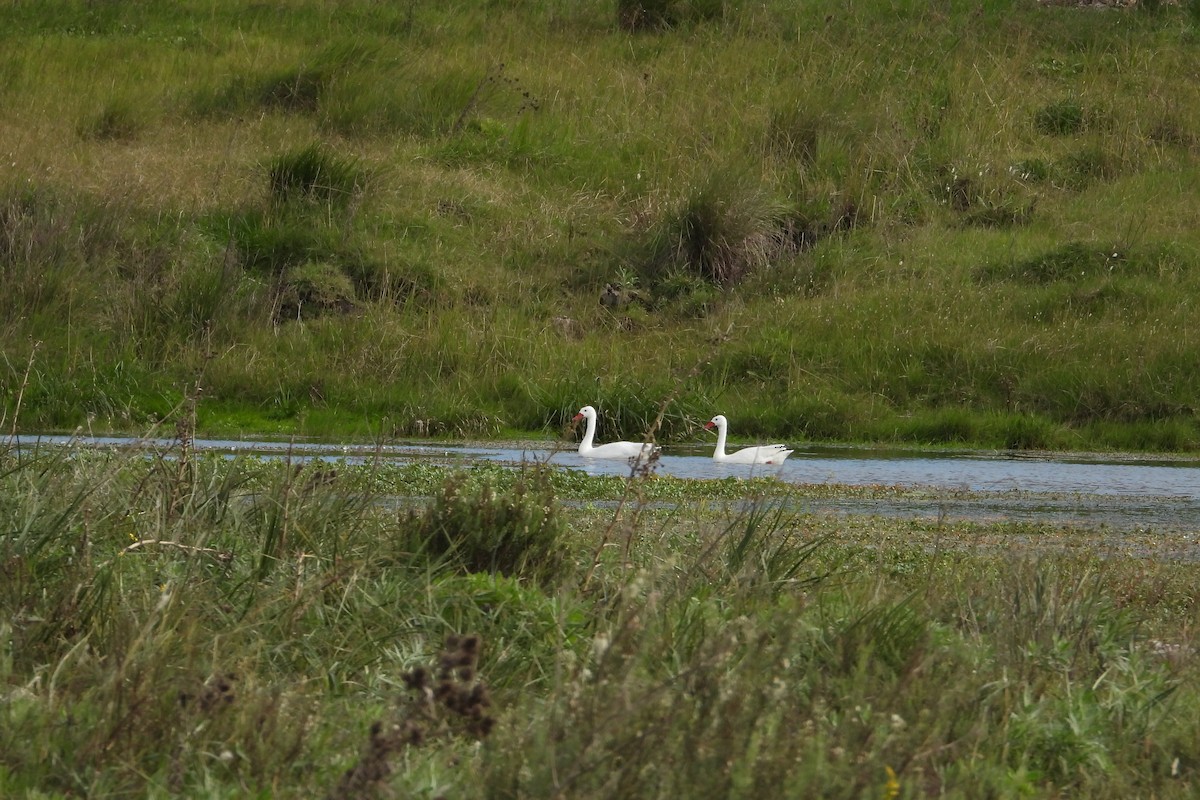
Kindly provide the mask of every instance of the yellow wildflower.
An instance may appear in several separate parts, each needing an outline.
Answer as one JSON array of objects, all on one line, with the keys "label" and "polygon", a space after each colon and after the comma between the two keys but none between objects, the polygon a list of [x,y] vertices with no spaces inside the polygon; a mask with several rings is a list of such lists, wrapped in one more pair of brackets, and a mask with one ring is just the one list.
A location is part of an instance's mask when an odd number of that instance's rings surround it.
[{"label": "yellow wildflower", "polygon": [[885,786],[885,792],[884,794],[885,800],[893,800],[900,794],[900,784],[894,770],[889,766],[885,766],[886,772],[888,777]]}]

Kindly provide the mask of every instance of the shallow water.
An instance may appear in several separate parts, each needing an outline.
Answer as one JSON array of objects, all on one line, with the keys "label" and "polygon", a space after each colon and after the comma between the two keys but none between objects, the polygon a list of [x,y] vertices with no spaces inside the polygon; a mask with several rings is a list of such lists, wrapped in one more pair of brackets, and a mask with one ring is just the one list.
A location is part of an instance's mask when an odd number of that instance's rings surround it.
[{"label": "shallow water", "polygon": [[[1046,521],[1130,529],[1163,528],[1200,532],[1200,459],[1168,459],[1159,457],[1052,455],[1017,453],[891,451],[838,447],[799,448],[782,466],[746,466],[714,463],[710,446],[667,446],[654,468],[657,473],[696,479],[766,476],[801,485],[881,486],[933,490],[935,497],[806,500],[810,506],[838,513],[862,513],[922,517]],[[631,466],[620,460],[583,459],[572,449],[552,450],[549,445],[412,443],[392,444],[336,444],[299,441],[268,441],[197,439],[195,449],[228,455],[355,463],[379,461],[450,464],[543,462],[596,475],[629,475]],[[169,450],[178,445],[172,440],[119,437],[24,436],[14,443],[23,451],[67,445],[96,448]],[[961,497],[962,492],[982,493],[984,497]]]}]

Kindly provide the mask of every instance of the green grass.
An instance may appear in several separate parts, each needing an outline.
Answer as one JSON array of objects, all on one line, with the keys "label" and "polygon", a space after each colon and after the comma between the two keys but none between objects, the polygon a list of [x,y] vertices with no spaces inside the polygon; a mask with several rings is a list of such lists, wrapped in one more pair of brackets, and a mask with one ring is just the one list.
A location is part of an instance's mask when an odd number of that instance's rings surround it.
[{"label": "green grass", "polygon": [[[163,420],[199,378],[201,423],[211,430],[325,435],[548,435],[586,402],[608,414],[614,436],[633,437],[669,401],[661,438],[679,441],[718,411],[737,416],[744,436],[915,444],[1193,451],[1200,445],[1200,357],[1191,334],[1198,254],[1193,194],[1200,98],[1188,75],[1197,36],[1194,3],[1096,15],[1087,9],[990,2],[972,7],[895,2],[861,9],[838,3],[645,3],[337,4],[300,0],[282,5],[46,3],[0,10],[4,169],[0,177],[0,269],[10,301],[0,313],[5,428],[132,430]],[[598,302],[610,283],[632,299],[610,308]]]},{"label": "green grass", "polygon": [[772,481],[591,478],[565,470],[523,472],[492,466],[456,471],[424,465],[360,466],[201,458],[179,444],[161,451],[124,454],[79,450],[0,454],[0,786],[6,796],[348,796],[479,797],[879,796],[1188,797],[1197,785],[1196,566],[1171,555],[1184,539],[1133,534],[1039,523],[959,522],[807,513],[806,492],[887,497],[887,487],[797,489]]}]

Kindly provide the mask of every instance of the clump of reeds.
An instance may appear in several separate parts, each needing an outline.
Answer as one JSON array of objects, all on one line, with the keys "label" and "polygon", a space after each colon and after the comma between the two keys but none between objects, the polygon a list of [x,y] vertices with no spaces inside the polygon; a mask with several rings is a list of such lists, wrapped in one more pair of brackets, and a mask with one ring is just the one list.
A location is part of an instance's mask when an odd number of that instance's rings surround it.
[{"label": "clump of reeds", "polygon": [[488,572],[552,582],[562,576],[567,565],[562,543],[566,529],[547,474],[539,470],[530,470],[507,491],[499,491],[490,479],[473,480],[468,473],[460,472],[447,478],[430,506],[406,511],[400,521],[401,529],[415,547],[445,567],[466,572]]}]

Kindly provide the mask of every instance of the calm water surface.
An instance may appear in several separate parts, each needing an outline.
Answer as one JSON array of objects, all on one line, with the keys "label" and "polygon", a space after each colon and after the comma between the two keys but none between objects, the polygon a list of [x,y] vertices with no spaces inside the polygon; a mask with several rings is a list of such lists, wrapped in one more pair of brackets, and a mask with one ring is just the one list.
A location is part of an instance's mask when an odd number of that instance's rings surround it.
[{"label": "calm water surface", "polygon": [[[733,476],[773,476],[790,483],[858,486],[887,486],[945,491],[944,496],[927,499],[822,500],[812,502],[831,511],[918,516],[1056,520],[1130,528],[1166,527],[1176,530],[1200,531],[1200,458],[1183,459],[965,452],[887,451],[832,447],[799,448],[781,467],[717,464],[711,460],[711,446],[697,447],[667,447],[655,469],[658,473],[687,478],[718,479]],[[410,443],[404,444],[337,444],[296,441],[248,441],[197,439],[195,449],[235,456],[251,456],[354,463],[420,461],[447,464],[543,462],[592,474],[628,475],[631,467],[620,461],[581,459],[573,448],[553,450],[550,445]],[[95,448],[143,448],[169,450],[176,444],[171,440],[102,437],[25,436],[15,442],[24,451],[68,445]],[[955,493],[961,490],[986,494],[983,498],[958,498]]]}]

